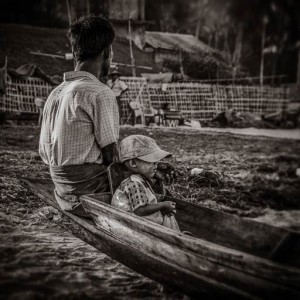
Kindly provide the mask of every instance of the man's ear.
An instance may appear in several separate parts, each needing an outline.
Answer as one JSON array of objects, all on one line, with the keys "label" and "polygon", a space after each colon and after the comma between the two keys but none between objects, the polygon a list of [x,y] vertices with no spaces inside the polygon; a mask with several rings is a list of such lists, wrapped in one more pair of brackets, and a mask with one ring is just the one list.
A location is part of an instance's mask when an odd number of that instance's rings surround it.
[{"label": "man's ear", "polygon": [[100,61],[102,58],[102,64],[100,72],[100,77],[104,77],[108,76],[109,73],[111,60],[109,59],[105,59],[106,55],[103,51],[100,55],[99,53],[99,57]]},{"label": "man's ear", "polygon": [[110,47],[106,47],[103,51],[103,60],[106,60],[110,58]]},{"label": "man's ear", "polygon": [[110,46],[109,46],[105,48],[104,47],[103,54],[103,60],[108,60],[109,58],[111,62],[113,58],[113,52],[111,44]]}]

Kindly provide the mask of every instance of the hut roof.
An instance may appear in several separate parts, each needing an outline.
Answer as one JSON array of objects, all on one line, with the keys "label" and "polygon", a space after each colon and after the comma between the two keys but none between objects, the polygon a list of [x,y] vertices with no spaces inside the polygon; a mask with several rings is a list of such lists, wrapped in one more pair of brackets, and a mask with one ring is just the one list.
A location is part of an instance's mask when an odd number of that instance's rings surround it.
[{"label": "hut roof", "polygon": [[[0,24],[0,67],[4,64],[5,56],[8,56],[8,68],[17,68],[22,65],[27,64],[33,64],[39,67],[48,75],[61,75],[67,71],[74,70],[73,61],[68,61],[58,58],[41,56],[30,54],[30,52],[39,52],[63,56],[67,53],[71,53],[71,48],[67,36],[67,29],[45,28],[25,25],[13,24]],[[133,52],[136,66],[143,66],[150,67],[153,69],[146,71],[156,73],[163,70],[161,67],[155,64],[150,53],[146,53],[139,49],[133,44]],[[128,40],[120,40],[116,39],[113,44],[114,57],[114,61],[118,63],[130,64],[130,52]],[[132,72],[131,68],[127,67],[120,67],[119,69],[123,75],[130,76]],[[137,75],[146,70],[141,69],[137,69]]]},{"label": "hut roof", "polygon": [[187,34],[172,33],[164,32],[146,31],[145,36],[146,44],[147,44],[155,49],[176,50],[180,49],[184,51],[193,53],[200,52],[212,53],[216,51],[216,50],[191,35]]}]

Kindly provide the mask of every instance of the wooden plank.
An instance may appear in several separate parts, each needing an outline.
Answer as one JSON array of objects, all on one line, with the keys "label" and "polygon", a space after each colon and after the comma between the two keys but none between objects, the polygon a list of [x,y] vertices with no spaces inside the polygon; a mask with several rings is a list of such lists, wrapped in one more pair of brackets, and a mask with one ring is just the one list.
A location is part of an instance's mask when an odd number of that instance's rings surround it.
[{"label": "wooden plank", "polygon": [[[257,222],[244,218],[222,212],[217,211],[190,203],[187,206],[187,202],[177,199],[170,198],[169,200],[175,201],[177,212],[176,218],[182,230],[192,231],[195,235],[214,243],[222,245],[262,257],[268,258],[273,250],[286,234],[290,232],[295,238],[300,241],[299,233],[288,231],[282,228],[274,227],[263,223]],[[298,251],[300,257],[300,249],[298,247],[299,253]]]},{"label": "wooden plank", "polygon": [[299,267],[300,265],[300,240],[299,235],[294,234],[296,233],[287,232],[283,237],[272,250],[269,255],[269,258],[286,264]]},{"label": "wooden plank", "polygon": [[[93,216],[98,215],[110,216],[111,219],[120,221],[127,228],[135,228],[136,232],[140,232],[162,240],[167,243],[172,244],[172,247],[179,247],[184,249],[217,264],[225,266],[251,274],[259,278],[263,278],[281,284],[290,285],[296,287],[300,287],[300,270],[295,268],[275,263],[268,260],[259,258],[239,251],[208,242],[201,239],[186,236],[180,233],[178,233],[157,224],[110,206],[106,204],[100,203],[88,197],[84,196],[82,200],[85,207]],[[117,226],[118,230],[122,230],[121,226]],[[107,218],[106,222],[110,222]]]}]

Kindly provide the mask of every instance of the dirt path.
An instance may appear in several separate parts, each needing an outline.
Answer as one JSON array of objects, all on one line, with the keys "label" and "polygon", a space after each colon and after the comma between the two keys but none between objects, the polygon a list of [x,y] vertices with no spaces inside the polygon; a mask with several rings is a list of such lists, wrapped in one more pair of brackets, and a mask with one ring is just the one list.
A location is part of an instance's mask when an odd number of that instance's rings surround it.
[{"label": "dirt path", "polygon": [[[158,130],[174,132],[197,132],[200,134],[206,134],[204,133],[211,134],[228,134],[240,136],[266,137],[272,138],[285,139],[300,140],[300,129],[274,129],[252,128],[254,127],[248,128],[218,128],[208,127],[194,128],[186,126],[179,126],[175,128],[171,128],[161,127],[155,126],[157,127],[153,127],[153,130]],[[128,125],[123,125],[122,128],[132,128],[132,126]],[[144,126],[137,126],[141,128],[147,128]]]},{"label": "dirt path", "polygon": [[[206,127],[206,128],[195,129],[200,131],[201,132],[210,132],[227,133],[241,135],[255,136],[268,137],[284,139],[289,139],[300,140],[300,129],[271,129],[249,128],[210,128]],[[186,128],[186,130],[192,130],[187,128]]]}]

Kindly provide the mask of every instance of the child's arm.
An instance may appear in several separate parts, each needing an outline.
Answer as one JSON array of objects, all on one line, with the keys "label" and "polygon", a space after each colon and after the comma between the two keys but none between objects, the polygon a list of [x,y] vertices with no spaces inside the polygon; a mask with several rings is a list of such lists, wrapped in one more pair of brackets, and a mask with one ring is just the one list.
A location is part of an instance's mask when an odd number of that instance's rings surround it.
[{"label": "child's arm", "polygon": [[139,216],[148,216],[158,211],[163,210],[165,214],[171,213],[175,211],[175,203],[171,201],[163,201],[165,202],[160,202],[156,204],[147,204],[143,206],[141,206],[134,210],[134,213]]}]

